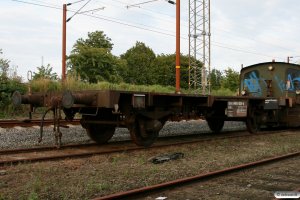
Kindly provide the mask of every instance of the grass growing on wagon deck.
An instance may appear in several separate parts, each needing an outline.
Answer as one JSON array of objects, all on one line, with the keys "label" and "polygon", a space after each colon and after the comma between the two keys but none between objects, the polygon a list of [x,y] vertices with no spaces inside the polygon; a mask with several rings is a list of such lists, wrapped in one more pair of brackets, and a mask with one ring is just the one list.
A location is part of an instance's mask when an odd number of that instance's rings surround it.
[{"label": "grass growing on wagon deck", "polygon": [[[104,81],[96,83],[89,83],[77,80],[73,77],[68,77],[63,87],[60,81],[54,81],[47,79],[39,79],[31,81],[31,87],[33,92],[46,92],[53,91],[51,92],[66,90],[78,91],[87,90],[114,90],[129,91],[148,92],[169,93],[171,94],[175,92],[175,87],[171,86],[151,85],[136,85],[125,83],[118,83],[118,84],[106,82]],[[213,95],[222,96],[236,96],[236,92],[233,92],[228,89],[223,88],[218,90],[214,90],[210,93]],[[200,90],[194,91],[196,90],[181,89],[181,93],[186,94],[201,94]]]},{"label": "grass growing on wagon deck", "polygon": [[[125,83],[119,83],[117,84],[106,82],[105,81],[92,84],[86,82],[80,81],[73,77],[68,77],[63,88],[61,81],[46,79],[39,79],[33,80],[29,83],[26,84],[26,88],[28,88],[28,84],[31,86],[32,92],[60,92],[64,90],[78,91],[89,90],[112,90],[129,91],[161,93],[165,93],[174,94],[175,92],[175,87],[170,86],[152,85],[136,85]],[[2,113],[0,113],[0,119],[11,119],[11,118],[28,116],[28,106],[24,105],[20,107],[16,108],[11,104],[6,106],[5,106]],[[231,90],[222,88],[222,89],[212,91],[210,95],[221,96],[236,96],[237,92],[232,92]],[[201,95],[201,90],[194,91],[196,90],[181,89],[181,94],[196,94]]]},{"label": "grass growing on wagon deck", "polygon": [[79,81],[73,78],[68,78],[65,83],[63,87],[60,81],[52,81],[48,79],[39,79],[31,81],[31,83],[32,91],[37,92],[57,91],[68,90],[78,91],[85,90],[115,90],[134,91],[153,92],[170,93],[174,93],[175,89],[175,88],[170,86],[152,85],[135,85],[126,83],[122,83],[116,84],[103,81],[102,82],[94,83],[89,83],[81,81]]}]

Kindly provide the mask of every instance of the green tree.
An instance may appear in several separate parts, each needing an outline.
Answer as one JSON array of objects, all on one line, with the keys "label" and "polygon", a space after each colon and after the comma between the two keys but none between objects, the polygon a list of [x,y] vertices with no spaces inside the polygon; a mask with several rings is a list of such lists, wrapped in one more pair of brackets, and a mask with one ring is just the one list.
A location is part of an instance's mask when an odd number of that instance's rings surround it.
[{"label": "green tree", "polygon": [[95,83],[99,81],[120,82],[122,79],[120,73],[122,74],[126,67],[126,63],[120,60],[116,57],[106,51],[106,49],[102,48],[85,47],[81,46],[78,50],[78,53],[70,55],[69,58],[76,71],[80,76],[82,80],[85,80],[91,83]]},{"label": "green tree", "polygon": [[85,47],[103,48],[110,52],[111,51],[113,47],[113,43],[112,43],[110,38],[105,35],[103,31],[96,31],[94,32],[89,32],[88,34],[88,38],[86,39],[81,38],[77,40],[73,48],[73,52],[75,51],[76,53],[77,48],[84,47]]},{"label": "green tree", "polygon": [[154,75],[152,74],[153,70],[151,68],[156,57],[156,56],[152,49],[147,46],[142,42],[136,42],[135,46],[134,46],[126,51],[127,52],[123,54],[122,53],[121,58],[126,60],[127,61],[128,69],[127,76],[125,80],[126,82],[134,84],[144,84],[148,85],[154,83]]},{"label": "green tree", "polygon": [[223,76],[222,77],[222,72],[219,70],[213,69],[211,72],[211,76],[210,74],[211,80],[211,89],[214,90],[219,90],[221,87]]},{"label": "green tree", "polygon": [[106,36],[102,31],[95,31],[97,32],[88,33],[88,39],[83,39],[81,38],[77,40],[73,47],[73,49],[68,59],[68,66],[73,74],[79,75],[81,79],[87,81],[91,83],[95,83],[99,81],[120,82],[122,81],[122,77],[127,73],[127,67],[126,62],[111,54],[113,44],[111,43],[111,39]]},{"label": "green tree", "polygon": [[49,63],[46,67],[42,65],[41,67],[37,67],[38,72],[34,72],[33,79],[44,79],[57,80],[58,76],[57,77],[57,73],[51,71],[54,69],[52,68]]},{"label": "green tree", "polygon": [[[174,54],[162,54],[157,56],[153,64],[152,70],[153,72],[152,73],[154,77],[154,84],[157,84],[165,86],[175,86],[176,76],[175,78],[176,55]],[[180,58],[181,62],[181,67],[180,71],[181,77],[181,87],[184,88],[188,88],[188,75],[189,57],[181,54]]]},{"label": "green tree", "polygon": [[[21,92],[21,93],[25,93],[26,89],[25,85],[21,83],[21,78],[16,75],[16,72],[12,73],[14,74],[13,76],[9,76],[10,67],[9,62],[10,64],[10,61],[4,58],[0,58],[0,109],[3,111],[0,113],[0,117],[2,117],[6,114],[10,115],[12,111],[10,104],[11,104],[11,96],[13,92],[17,90]],[[0,53],[2,56],[2,51],[0,48]],[[10,113],[7,111],[11,111]]]},{"label": "green tree", "polygon": [[174,82],[175,70],[174,71],[175,65],[175,55],[173,54],[168,55],[162,54],[161,55],[157,55],[157,56],[153,64],[153,71],[154,83],[160,85],[166,86],[170,86],[170,85],[174,86]]},{"label": "green tree", "polygon": [[[6,59],[2,58],[0,58],[0,75],[2,79],[4,78],[8,78],[9,66],[10,61]],[[4,54],[3,53],[1,48],[0,51],[0,55]]]},{"label": "green tree", "polygon": [[238,90],[239,84],[239,72],[234,71],[232,68],[228,68],[227,70],[224,70],[225,74],[225,76],[223,80],[223,84],[222,84],[224,88],[227,88],[234,92]]}]

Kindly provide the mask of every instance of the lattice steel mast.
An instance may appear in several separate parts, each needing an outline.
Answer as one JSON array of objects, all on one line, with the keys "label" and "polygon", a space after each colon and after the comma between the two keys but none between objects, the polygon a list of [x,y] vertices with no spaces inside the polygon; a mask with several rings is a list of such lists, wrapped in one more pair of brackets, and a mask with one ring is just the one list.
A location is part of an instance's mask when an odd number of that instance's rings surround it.
[{"label": "lattice steel mast", "polygon": [[[202,91],[202,94],[210,94],[210,73],[211,53],[210,48],[211,44],[210,10],[210,0],[189,0],[189,88]],[[203,63],[202,69],[199,65],[199,61]]]}]

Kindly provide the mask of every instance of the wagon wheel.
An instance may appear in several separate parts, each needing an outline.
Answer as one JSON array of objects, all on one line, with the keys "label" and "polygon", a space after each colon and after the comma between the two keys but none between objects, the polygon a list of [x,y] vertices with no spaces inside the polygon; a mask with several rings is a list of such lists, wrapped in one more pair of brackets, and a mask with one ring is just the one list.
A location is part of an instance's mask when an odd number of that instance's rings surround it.
[{"label": "wagon wheel", "polygon": [[114,134],[115,130],[115,127],[113,126],[107,126],[96,124],[88,124],[87,126],[86,124],[87,135],[94,141],[99,144],[103,144],[107,142],[111,139]]},{"label": "wagon wheel", "polygon": [[141,146],[148,147],[152,145],[158,137],[158,135],[159,131],[155,130],[146,130],[145,124],[146,120],[144,119],[138,119],[137,121],[136,119],[130,130],[130,135],[135,144],[136,144],[139,146]]},{"label": "wagon wheel", "polygon": [[246,121],[246,125],[248,132],[253,133],[253,134],[258,132],[260,129],[260,115],[256,110],[254,107],[249,107],[248,114]]},{"label": "wagon wheel", "polygon": [[219,133],[223,128],[224,124],[224,120],[223,119],[211,118],[207,118],[206,120],[209,127],[211,131],[215,133]]}]

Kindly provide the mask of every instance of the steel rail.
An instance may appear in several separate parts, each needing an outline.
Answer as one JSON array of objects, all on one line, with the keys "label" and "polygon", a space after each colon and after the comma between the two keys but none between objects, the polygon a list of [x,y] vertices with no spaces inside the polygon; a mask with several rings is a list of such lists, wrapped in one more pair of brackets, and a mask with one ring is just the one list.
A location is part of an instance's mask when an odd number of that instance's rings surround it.
[{"label": "steel rail", "polygon": [[[151,149],[167,147],[177,145],[182,145],[199,143],[204,142],[220,140],[247,137],[252,137],[271,134],[283,133],[281,132],[276,132],[268,132],[257,134],[240,135],[222,136],[218,137],[201,139],[185,141],[180,141],[170,142],[170,138],[175,140],[179,139],[175,137],[165,137],[159,139],[170,143],[165,143],[159,144],[157,143],[152,146],[147,148],[136,146],[129,140],[125,141],[120,141],[113,143],[109,143],[105,145],[98,146],[98,145],[94,143],[86,144],[76,144],[63,146],[63,149],[58,149],[55,147],[48,147],[50,146],[42,147],[38,147],[27,149],[20,149],[4,150],[0,151],[0,155],[7,156],[11,159],[6,159],[0,158],[0,166],[6,165],[10,165],[20,163],[57,160],[69,158],[79,158],[88,156],[105,154],[118,153],[126,151],[128,152],[141,150],[146,149]],[[84,147],[91,148],[95,145],[96,150],[85,149],[85,151],[81,151]],[[57,154],[50,156],[48,152],[57,151]],[[23,153],[34,154],[33,156],[29,155],[17,155]],[[45,151],[46,156],[44,155],[37,155]],[[66,151],[70,149],[73,150],[73,153]],[[64,154],[64,149],[67,153]]]},{"label": "steel rail", "polygon": [[204,180],[215,177],[220,176],[234,172],[265,164],[278,161],[289,158],[300,156],[300,151],[297,152],[291,153],[279,156],[271,157],[272,158],[263,159],[259,161],[252,162],[231,167],[224,169],[198,175],[180,179],[175,180],[159,184],[145,187],[117,193],[101,197],[96,198],[93,200],[104,200],[119,199],[131,197],[147,192],[152,192],[156,190],[166,189],[167,188],[177,186],[181,184],[192,183],[190,182]]},{"label": "steel rail", "polygon": [[[27,119],[29,120],[0,120],[0,127],[3,128],[10,128],[18,126],[22,127],[26,127],[39,126],[41,125],[41,120],[31,120]],[[80,120],[79,119],[75,119],[71,121],[61,120],[61,122],[60,123],[64,125],[69,124],[75,125],[79,125],[80,124]],[[52,125],[53,123],[53,119],[47,119],[45,120],[44,121],[44,125],[47,126]]]}]

